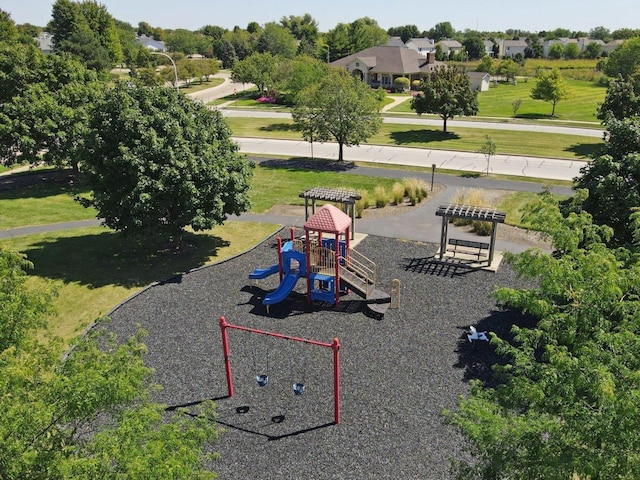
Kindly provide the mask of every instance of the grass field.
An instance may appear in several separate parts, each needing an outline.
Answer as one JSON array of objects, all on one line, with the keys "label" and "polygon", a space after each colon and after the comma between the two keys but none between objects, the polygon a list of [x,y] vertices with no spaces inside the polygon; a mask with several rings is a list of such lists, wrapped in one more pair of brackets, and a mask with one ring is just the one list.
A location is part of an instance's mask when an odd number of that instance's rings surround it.
[{"label": "grass field", "polygon": [[[485,92],[480,92],[478,96],[479,106],[478,117],[493,117],[514,118],[512,103],[520,98],[521,104],[515,118],[531,120],[540,120],[551,119],[552,105],[548,102],[531,99],[530,94],[536,82],[536,78],[530,78],[526,81],[520,80],[516,85],[499,82],[496,87],[492,86]],[[554,119],[577,122],[590,122],[599,127],[600,122],[595,116],[599,103],[603,103],[606,93],[606,88],[598,86],[592,82],[580,80],[567,80],[572,97],[558,102]],[[413,113],[410,107],[410,100],[391,109],[391,113]]]},{"label": "grass field", "polygon": [[[384,123],[379,132],[368,140],[367,144],[375,144],[462,151],[477,152],[486,141],[486,137],[488,133],[497,145],[497,153],[583,160],[598,152],[603,140],[598,138],[567,135],[560,135],[536,132],[517,132],[502,130],[490,130],[468,127],[449,128],[449,132],[444,134],[441,128],[426,128],[421,125],[411,125]],[[259,137],[298,140],[302,138],[300,132],[296,130],[292,120],[256,118],[226,118],[227,122],[232,129],[233,135],[241,137]]]}]

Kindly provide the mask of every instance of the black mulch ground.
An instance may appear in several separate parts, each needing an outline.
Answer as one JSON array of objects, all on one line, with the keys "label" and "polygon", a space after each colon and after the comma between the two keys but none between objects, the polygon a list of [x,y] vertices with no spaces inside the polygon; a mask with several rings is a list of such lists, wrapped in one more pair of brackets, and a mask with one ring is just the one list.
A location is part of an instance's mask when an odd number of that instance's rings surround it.
[{"label": "black mulch ground", "polygon": [[[150,288],[115,309],[110,327],[122,337],[132,334],[137,323],[147,330],[148,364],[156,369],[156,381],[164,387],[156,399],[170,407],[191,406],[205,399],[217,399],[219,423],[226,431],[212,448],[221,455],[211,467],[222,480],[293,478],[322,479],[449,479],[450,459],[464,457],[464,442],[453,428],[443,424],[441,410],[454,408],[457,396],[467,393],[469,377],[488,375],[493,356],[489,345],[470,346],[464,335],[469,326],[506,333],[514,317],[498,309],[489,295],[495,285],[519,285],[511,268],[503,265],[496,274],[429,263],[436,246],[379,237],[367,237],[356,249],[378,263],[378,287],[388,291],[392,278],[401,280],[401,308],[389,311],[382,321],[365,315],[359,298],[349,293],[338,308],[305,303],[303,281],[287,301],[272,307],[268,316],[260,301],[265,292],[278,286],[275,275],[251,290],[247,276],[254,268],[264,268],[277,262],[274,237],[249,252],[226,262],[194,271]],[[218,320],[223,314],[229,323],[326,342],[338,337],[341,344],[341,424],[333,425],[332,354],[330,349],[231,330],[230,343],[236,396],[225,399],[227,393]],[[291,387],[296,381],[305,383],[305,394],[296,397]],[[254,380],[261,372],[269,375],[269,383],[261,389]]]}]

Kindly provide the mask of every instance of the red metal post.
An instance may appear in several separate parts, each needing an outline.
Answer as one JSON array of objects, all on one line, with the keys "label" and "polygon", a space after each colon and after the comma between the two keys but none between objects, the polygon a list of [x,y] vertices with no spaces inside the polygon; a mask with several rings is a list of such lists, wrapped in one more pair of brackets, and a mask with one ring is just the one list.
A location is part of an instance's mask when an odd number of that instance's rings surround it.
[{"label": "red metal post", "polygon": [[335,238],[334,251],[334,266],[335,270],[334,275],[334,298],[336,306],[340,303],[340,265],[339,261],[340,251],[339,233],[336,233]]},{"label": "red metal post", "polygon": [[226,329],[228,325],[223,315],[220,318],[220,326],[222,335],[223,349],[224,360],[228,391],[228,396],[232,398],[234,394],[233,389],[233,384],[231,366],[229,354],[229,350],[227,333]]},{"label": "red metal post", "polygon": [[338,339],[334,337],[332,345],[334,366],[334,420],[335,424],[340,424],[340,376],[339,355],[340,345]]}]

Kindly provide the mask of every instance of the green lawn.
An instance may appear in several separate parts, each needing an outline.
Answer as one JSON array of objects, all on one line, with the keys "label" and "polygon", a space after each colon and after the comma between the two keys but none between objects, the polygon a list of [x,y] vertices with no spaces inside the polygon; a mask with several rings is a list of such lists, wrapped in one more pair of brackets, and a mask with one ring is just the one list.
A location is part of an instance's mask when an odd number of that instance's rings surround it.
[{"label": "green lawn", "polygon": [[[478,117],[495,117],[514,118],[512,103],[520,98],[521,105],[517,112],[516,118],[531,120],[540,120],[551,119],[552,105],[548,102],[531,99],[530,93],[536,82],[536,78],[529,78],[528,81],[519,80],[516,85],[509,83],[498,83],[496,87],[490,87],[488,91],[479,93],[478,97],[479,105]],[[598,86],[592,82],[580,80],[567,80],[573,98],[560,101],[556,107],[556,116],[554,120],[581,122],[591,122],[599,127],[600,123],[595,116],[598,104],[603,102],[606,94],[606,88]],[[409,100],[391,109],[391,113],[412,113]]]},{"label": "green lawn", "polygon": [[[586,160],[588,156],[597,152],[602,143],[601,138],[551,134],[536,132],[517,132],[502,130],[490,130],[467,127],[450,127],[448,133],[444,135],[441,128],[425,127],[421,125],[411,125],[384,123],[379,132],[368,140],[367,144],[374,144],[477,152],[486,141],[486,134],[490,135],[497,145],[497,154],[525,155],[576,160]],[[302,135],[296,130],[292,120],[256,118],[226,118],[227,122],[231,128],[234,136],[243,137],[258,137],[300,140]]]},{"label": "green lawn", "polygon": [[144,244],[136,244],[122,234],[100,227],[82,228],[0,240],[0,247],[22,252],[34,263],[35,269],[30,271],[29,286],[36,288],[55,288],[58,294],[52,301],[57,313],[50,321],[49,332],[69,340],[77,335],[96,318],[106,314],[116,305],[151,283],[167,279],[175,274],[236,255],[252,247],[274,232],[278,226],[260,223],[229,222],[211,231],[185,235],[185,241],[196,244],[197,248],[187,253],[176,255],[171,252],[161,252]]}]

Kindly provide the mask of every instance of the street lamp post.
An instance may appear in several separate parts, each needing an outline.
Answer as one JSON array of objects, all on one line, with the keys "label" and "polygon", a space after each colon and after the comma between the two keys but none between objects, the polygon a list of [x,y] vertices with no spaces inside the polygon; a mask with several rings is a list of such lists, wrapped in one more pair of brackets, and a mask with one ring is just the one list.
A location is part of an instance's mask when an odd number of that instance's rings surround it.
[{"label": "street lamp post", "polygon": [[164,56],[169,59],[174,69],[175,81],[176,90],[179,92],[178,77],[177,68],[175,63],[171,56],[163,52],[153,52],[152,50],[151,54]]}]

